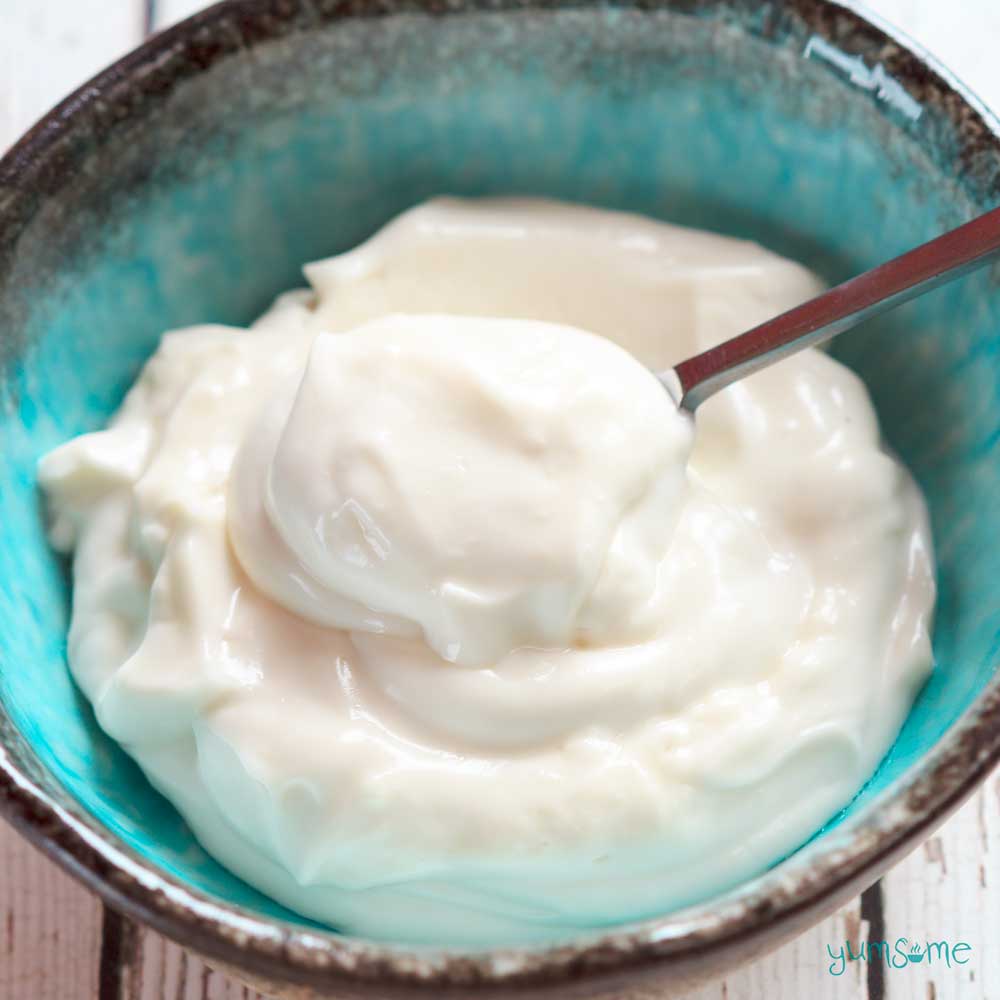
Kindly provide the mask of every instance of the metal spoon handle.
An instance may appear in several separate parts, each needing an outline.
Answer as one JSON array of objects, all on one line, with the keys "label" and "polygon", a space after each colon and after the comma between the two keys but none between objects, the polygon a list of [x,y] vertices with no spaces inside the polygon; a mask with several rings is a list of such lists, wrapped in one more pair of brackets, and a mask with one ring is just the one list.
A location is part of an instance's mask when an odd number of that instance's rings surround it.
[{"label": "metal spoon handle", "polygon": [[689,359],[660,376],[682,407],[693,412],[704,400],[729,384],[804,348],[821,344],[859,323],[987,263],[1000,252],[1000,207],[892,260],[828,290],[821,295],[719,345]]}]

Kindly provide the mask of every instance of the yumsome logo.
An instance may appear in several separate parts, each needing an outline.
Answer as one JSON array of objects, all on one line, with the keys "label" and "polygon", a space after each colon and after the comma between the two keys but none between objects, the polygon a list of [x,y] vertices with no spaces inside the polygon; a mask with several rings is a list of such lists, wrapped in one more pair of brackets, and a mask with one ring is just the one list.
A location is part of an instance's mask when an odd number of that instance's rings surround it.
[{"label": "yumsome logo", "polygon": [[842,976],[850,962],[861,961],[885,963],[886,967],[894,969],[904,969],[913,964],[960,966],[968,963],[972,949],[971,945],[962,941],[954,942],[940,941],[910,942],[906,937],[899,937],[892,943],[885,941],[859,941],[856,946],[845,940],[836,950],[829,944],[825,945],[831,961],[828,967],[829,973],[834,976]]}]

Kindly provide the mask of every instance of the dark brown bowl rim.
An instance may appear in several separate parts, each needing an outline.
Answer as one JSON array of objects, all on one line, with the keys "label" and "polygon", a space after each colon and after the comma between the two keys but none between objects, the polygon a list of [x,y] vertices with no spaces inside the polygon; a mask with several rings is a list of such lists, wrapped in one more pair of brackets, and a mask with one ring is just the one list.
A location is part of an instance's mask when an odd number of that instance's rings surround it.
[{"label": "dark brown bowl rim", "polygon": [[[470,951],[417,948],[376,943],[260,917],[238,907],[216,902],[148,863],[81,811],[63,807],[0,746],[0,812],[33,843],[110,905],[208,957],[278,983],[292,983],[322,989],[343,987],[434,991],[459,986],[467,990],[551,985],[634,970],[666,961],[705,960],[760,935],[763,929],[789,928],[839,892],[874,878],[880,866],[912,847],[957,807],[1000,761],[1000,675],[994,675],[964,714],[914,767],[856,817],[819,858],[797,866],[799,855],[719,900],[604,932],[592,932],[564,945]],[[156,74],[156,90],[164,94],[162,69],[173,57],[179,63],[165,89],[186,75],[202,71],[237,48],[253,46],[285,32],[302,10],[300,0],[226,0],[154,37],[103,71],[44,116],[0,161],[0,229],[25,225],[23,206],[59,186],[73,160],[66,144],[79,129],[115,130],[100,109]],[[782,7],[797,14],[817,33],[848,49],[856,38],[920,99],[931,99],[960,127],[966,154],[985,151],[1000,156],[1000,122],[932,56],[855,3],[829,0],[783,0]],[[385,15],[400,7],[435,15],[457,10],[460,4],[438,0],[342,0],[334,5],[308,4],[312,16],[327,20]],[[469,0],[463,5],[501,9],[551,6],[550,0]],[[21,738],[0,706],[0,732],[7,741]],[[684,10],[708,5],[712,0],[664,0]],[[656,0],[634,0],[640,6],[656,5]]]}]

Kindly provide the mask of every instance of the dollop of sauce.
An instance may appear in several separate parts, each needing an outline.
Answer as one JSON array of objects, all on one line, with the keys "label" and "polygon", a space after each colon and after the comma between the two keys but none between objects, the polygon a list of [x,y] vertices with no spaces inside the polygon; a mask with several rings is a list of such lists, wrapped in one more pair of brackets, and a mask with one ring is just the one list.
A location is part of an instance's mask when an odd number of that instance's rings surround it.
[{"label": "dollop of sauce", "polygon": [[260,589],[310,620],[336,628],[421,639],[448,662],[489,668],[517,648],[623,645],[653,636],[665,612],[658,577],[684,491],[693,429],[652,374],[614,343],[582,330],[533,321],[433,315],[393,315],[347,333],[318,335],[291,404],[270,407],[239,449],[228,499],[229,534],[240,562]]},{"label": "dollop of sauce", "polygon": [[932,663],[933,562],[925,506],[908,472],[881,446],[876,416],[861,381],[824,353],[808,350],[729,388],[700,407],[694,429],[649,370],[661,370],[817,293],[821,285],[808,271],[752,244],[614,212],[542,201],[438,199],[405,213],[356,250],[306,268],[312,289],[285,294],[250,330],[205,326],[166,334],[108,429],[75,439],[43,458],[38,475],[51,500],[53,544],[75,553],[69,665],[104,727],[180,810],[205,848],[233,871],[292,908],[356,934],[415,942],[480,945],[546,940],[692,903],[756,874],[804,841],[853,797],[887,751]]}]

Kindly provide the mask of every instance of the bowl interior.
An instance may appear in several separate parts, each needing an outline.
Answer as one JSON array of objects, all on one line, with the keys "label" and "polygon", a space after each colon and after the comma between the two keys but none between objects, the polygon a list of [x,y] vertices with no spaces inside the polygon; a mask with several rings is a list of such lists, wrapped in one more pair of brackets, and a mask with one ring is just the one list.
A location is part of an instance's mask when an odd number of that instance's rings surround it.
[{"label": "bowl interior", "polygon": [[[300,284],[301,263],[349,248],[401,209],[432,194],[536,193],[627,209],[757,240],[838,280],[888,257],[987,207],[982,186],[963,173],[950,124],[930,108],[852,83],[792,15],[760,34],[757,19],[712,4],[713,16],[603,8],[465,12],[462,16],[430,17],[415,11],[290,34],[191,74],[103,138],[87,139],[85,165],[41,203],[0,274],[0,702],[60,795],[73,798],[138,854],[212,895],[268,915],[301,921],[230,875],[203,853],[171,806],[151,789],[130,759],[102,734],[66,671],[67,569],[47,547],[35,479],[37,457],[58,442],[104,424],[164,329],[201,321],[246,323],[281,290]],[[827,830],[885,791],[933,745],[993,675],[1000,631],[997,601],[1000,467],[997,456],[1000,304],[996,275],[984,273],[942,290],[842,339],[835,351],[862,374],[876,399],[886,438],[913,470],[930,500],[938,556],[940,592],[935,640],[937,666],[893,749],[857,800]]]}]

